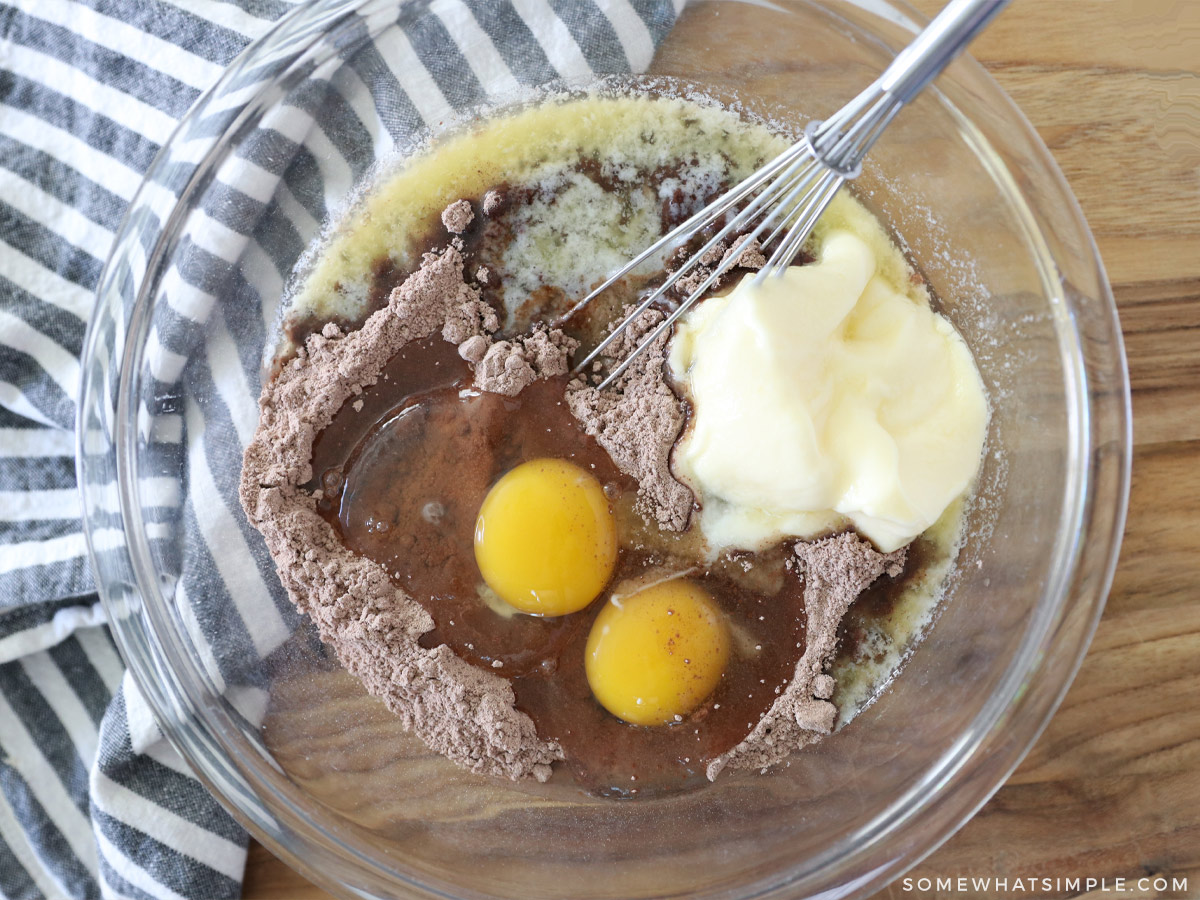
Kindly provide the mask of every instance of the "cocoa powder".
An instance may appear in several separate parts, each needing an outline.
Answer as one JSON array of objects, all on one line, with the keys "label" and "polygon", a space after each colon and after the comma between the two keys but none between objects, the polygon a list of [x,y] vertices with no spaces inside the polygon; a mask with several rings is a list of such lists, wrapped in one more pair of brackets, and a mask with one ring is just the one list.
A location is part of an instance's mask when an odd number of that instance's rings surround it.
[{"label": "cocoa powder", "polygon": [[578,346],[578,342],[557,329],[551,330],[539,325],[529,334],[512,340],[492,343],[478,360],[472,360],[482,345],[472,344],[464,358],[476,363],[475,384],[478,389],[513,397],[535,380],[563,375],[568,372],[570,356]]},{"label": "cocoa powder", "polygon": [[805,580],[804,599],[807,622],[804,654],[796,665],[794,677],[745,739],[735,747],[708,764],[707,775],[711,781],[726,768],[763,770],[783,760],[796,750],[831,733],[838,712],[831,699],[836,682],[826,671],[836,649],[838,626],[853,600],[882,574],[897,578],[904,569],[906,547],[884,555],[850,532],[809,543],[796,543],[794,567]]},{"label": "cocoa powder", "polygon": [[474,219],[474,214],[470,202],[465,199],[461,199],[449,205],[441,214],[441,219],[445,228],[452,234],[460,234],[465,231]]},{"label": "cocoa powder", "polygon": [[[694,500],[691,491],[674,477],[670,468],[670,453],[686,421],[682,403],[665,380],[664,363],[669,334],[664,334],[642,353],[616,383],[603,391],[581,379],[572,382],[567,393],[568,407],[584,428],[609,454],[619,469],[636,479],[639,485],[638,510],[647,520],[670,532],[686,530]],[[659,310],[649,309],[638,316],[610,346],[609,359],[623,359],[665,318]]]},{"label": "cocoa powder", "polygon": [[540,739],[530,718],[514,708],[514,694],[507,680],[466,663],[446,647],[422,648],[418,639],[433,628],[433,619],[416,601],[395,585],[380,565],[348,551],[330,525],[316,512],[316,498],[301,487],[312,479],[312,443],[342,405],[377,380],[385,362],[405,344],[438,332],[455,343],[487,338],[495,318],[463,279],[463,260],[457,246],[426,256],[420,268],[390,295],[387,306],[372,315],[359,330],[346,334],[333,324],[314,335],[263,389],[258,430],[246,450],[240,484],[240,500],[251,522],[261,531],[292,602],[316,624],[322,640],[336,651],[338,659],[433,749],[475,772],[545,780],[563,752],[557,743]]},{"label": "cocoa powder", "polygon": [[[715,291],[722,287],[730,278],[738,276],[734,269],[758,270],[766,264],[766,258],[757,239],[743,233],[730,243],[722,242],[700,255],[693,267],[676,282],[672,289],[675,296],[681,300],[700,288],[715,273],[722,270],[708,287],[708,291]],[[673,270],[689,258],[687,248],[682,248],[668,264]]]}]

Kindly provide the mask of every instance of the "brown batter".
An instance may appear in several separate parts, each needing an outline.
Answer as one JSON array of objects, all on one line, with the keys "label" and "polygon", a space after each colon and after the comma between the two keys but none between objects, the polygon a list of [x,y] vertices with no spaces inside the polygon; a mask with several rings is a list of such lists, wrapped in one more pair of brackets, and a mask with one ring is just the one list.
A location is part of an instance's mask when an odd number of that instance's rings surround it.
[{"label": "brown batter", "polygon": [[[540,735],[559,743],[580,783],[595,793],[646,794],[704,782],[706,764],[735,747],[788,683],[805,646],[804,605],[800,580],[786,575],[782,551],[759,561],[754,579],[728,565],[691,573],[718,601],[748,649],[729,670],[719,690],[688,718],[669,728],[631,728],[605,712],[593,699],[582,664],[587,636],[602,603],[563,617],[500,616],[481,601],[472,541],[476,513],[494,480],[522,461],[543,456],[566,458],[595,474],[616,506],[627,506],[638,487],[579,426],[564,402],[565,378],[539,379],[514,398],[469,390],[473,375],[451,347],[436,336],[409,344],[384,367],[382,379],[341,410],[313,447],[314,484],[326,484],[317,509],[335,526],[349,549],[378,563],[433,616],[434,628],[419,639],[423,647],[449,646],[461,658],[512,680],[516,708],[530,715]],[[627,549],[620,551],[613,582],[640,577],[660,566],[673,572],[690,566],[686,561]]]},{"label": "brown batter", "polygon": [[[521,461],[543,455],[570,459],[595,473],[631,532],[636,511],[665,531],[685,529],[693,497],[670,473],[668,454],[683,424],[684,408],[663,378],[662,346],[653,348],[606,394],[563,378],[575,340],[546,328],[506,341],[492,341],[498,319],[476,286],[465,283],[462,245],[457,240],[388,294],[387,304],[354,333],[326,325],[264,389],[259,429],[246,454],[241,497],[252,522],[262,531],[294,603],[311,616],[339,659],[433,748],[475,771],[545,780],[551,762],[565,758],[585,788],[608,796],[672,791],[714,777],[723,767],[765,767],[832,728],[831,679],[823,673],[837,642],[837,626],[853,597],[882,574],[899,575],[904,553],[882,556],[851,534],[764,554],[725,559],[691,574],[720,602],[741,647],[716,692],[687,718],[669,727],[639,728],[619,722],[594,702],[584,674],[584,642],[601,604],[557,619],[499,615],[481,600],[471,536],[478,507],[495,479]],[[657,549],[622,549],[613,582],[661,569],[679,571],[695,562]],[[469,229],[475,212],[460,201],[442,216],[448,231]],[[662,318],[653,310],[638,325],[642,333]],[[750,264],[762,264],[752,248],[737,247]],[[494,214],[505,205],[492,197]]]}]

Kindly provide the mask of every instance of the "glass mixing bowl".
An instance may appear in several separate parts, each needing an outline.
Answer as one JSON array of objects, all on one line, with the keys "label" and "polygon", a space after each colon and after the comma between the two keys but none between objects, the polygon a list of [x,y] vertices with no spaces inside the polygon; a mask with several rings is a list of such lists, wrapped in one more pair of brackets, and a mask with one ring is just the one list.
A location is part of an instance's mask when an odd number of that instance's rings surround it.
[{"label": "glass mixing bowl", "polygon": [[[304,250],[378,160],[405,154],[422,116],[436,124],[450,109],[445,97],[405,61],[461,6],[383,0],[324,0],[303,5],[245,53],[187,116],[155,162],[132,205],[105,273],[86,346],[79,426],[79,471],[95,569],[115,638],[163,730],[200,777],[261,842],[317,883],[344,895],[555,898],[863,896],[925,856],[976,811],[1016,766],[1063,696],[1093,632],[1116,560],[1127,494],[1130,439],[1127,377],[1115,308],[1091,236],[1059,171],[1025,119],[976,63],[963,58],[891,125],[855,190],[901,237],[977,357],[993,406],[988,450],[961,554],[935,623],[892,686],[845,728],[770,774],[725,777],[696,794],[637,802],[602,801],[566,789],[534,790],[471,775],[430,754],[322,650],[309,623],[290,610],[263,547],[235,501],[240,455],[255,426],[262,356],[288,275]],[[871,81],[923,20],[898,2],[691,3],[673,29],[661,21],[650,73],[702,85],[709,94],[794,124],[827,114]],[[591,53],[579,37],[594,74],[622,74],[613,54]]]}]

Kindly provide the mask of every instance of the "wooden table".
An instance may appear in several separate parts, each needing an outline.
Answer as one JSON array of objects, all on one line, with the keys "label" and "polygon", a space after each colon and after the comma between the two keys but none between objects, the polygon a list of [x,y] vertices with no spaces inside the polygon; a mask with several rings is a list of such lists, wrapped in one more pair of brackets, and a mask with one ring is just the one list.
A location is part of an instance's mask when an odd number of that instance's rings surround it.
[{"label": "wooden table", "polygon": [[[1126,877],[1127,897],[1200,897],[1200,0],[1018,0],[976,43],[972,50],[1023,109],[1053,153],[1078,197],[1100,247],[1120,310],[1133,387],[1135,453],[1129,519],[1115,583],[1094,643],[1066,700],[1022,766],[977,816],[912,873],[913,891],[896,882],[880,898],[935,896],[917,889],[917,878],[956,875]],[[244,887],[244,898],[293,900],[328,896],[252,842]],[[1167,875],[1168,890],[1138,890],[1138,877]],[[916,6],[933,15],[943,0],[916,0]],[[1188,891],[1170,890],[1171,876],[1188,878]],[[1028,892],[1000,896],[1065,896],[1064,892]]]}]

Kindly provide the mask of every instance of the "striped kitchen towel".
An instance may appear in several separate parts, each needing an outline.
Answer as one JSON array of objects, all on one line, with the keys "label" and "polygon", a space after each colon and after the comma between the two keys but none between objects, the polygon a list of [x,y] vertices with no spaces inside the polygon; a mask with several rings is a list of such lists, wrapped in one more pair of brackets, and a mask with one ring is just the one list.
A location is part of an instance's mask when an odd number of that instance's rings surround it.
[{"label": "striped kitchen towel", "polygon": [[[102,267],[126,206],[175,123],[233,59],[294,5],[278,0],[12,0],[0,3],[0,897],[15,900],[43,897],[218,898],[239,896],[247,839],[240,827],[205,791],[160,734],[143,696],[121,663],[90,579],[75,483],[73,428],[81,346]],[[595,61],[641,71],[684,0],[413,0],[437,26],[408,34],[416,50],[406,64],[416,83],[434,81],[450,105],[461,109],[493,94],[493,84],[535,84],[549,77],[587,78]],[[197,547],[180,582],[215,592],[224,590],[218,552],[210,545],[210,510],[184,508],[180,521]],[[470,44],[495,62],[465,90],[440,58]],[[243,521],[230,484],[215,485],[214,509]],[[226,451],[240,456],[241,430],[220,425]],[[377,76],[394,99],[405,93],[384,66]],[[336,127],[317,121],[332,154],[340,147]],[[204,411],[182,440],[205,441]]]}]

